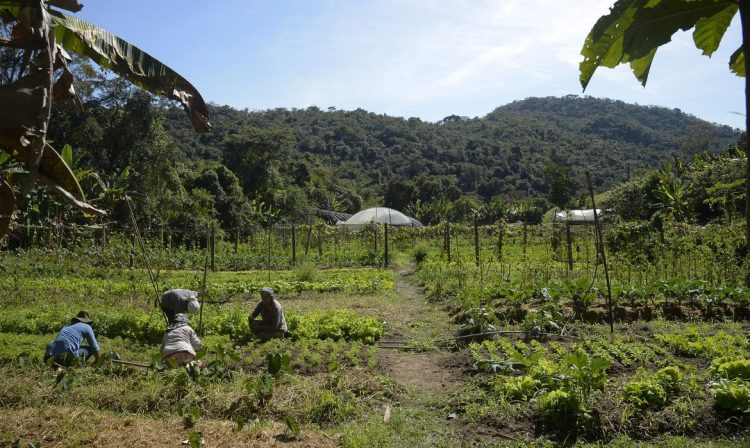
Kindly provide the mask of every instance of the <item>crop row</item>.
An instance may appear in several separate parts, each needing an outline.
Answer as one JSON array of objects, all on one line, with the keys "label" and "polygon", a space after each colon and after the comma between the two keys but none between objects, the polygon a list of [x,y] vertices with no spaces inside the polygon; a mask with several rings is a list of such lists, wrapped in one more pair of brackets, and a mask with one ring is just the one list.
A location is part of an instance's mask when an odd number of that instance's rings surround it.
[{"label": "crop row", "polygon": [[[350,310],[333,310],[298,314],[293,312],[286,313],[287,323],[291,337],[297,339],[326,339],[356,341],[372,344],[383,335],[383,323],[370,316],[361,316]],[[119,337],[145,343],[159,343],[166,326],[162,317],[156,310],[129,309],[125,310],[103,308],[91,308],[90,312],[94,321],[94,329],[97,334],[111,338]],[[39,306],[35,308],[22,308],[6,309],[0,316],[0,332],[28,334],[45,334],[56,333],[78,310],[66,305],[57,306]],[[252,338],[247,322],[248,309],[236,306],[223,306],[220,311],[216,309],[204,314],[203,330],[205,335],[225,335],[237,341],[246,341]],[[197,320],[193,316],[193,326],[197,328]]]},{"label": "crop row", "polygon": [[[612,405],[620,408],[623,416],[642,415],[644,410],[658,411],[673,404],[679,407],[683,401],[705,400],[711,402],[720,415],[734,415],[741,418],[750,412],[750,349],[746,335],[730,335],[722,331],[697,339],[696,328],[687,327],[683,333],[679,331],[657,335],[653,342],[631,340],[619,335],[612,343],[596,334],[579,344],[569,344],[492,340],[469,344],[476,370],[491,373],[486,385],[492,395],[508,402],[530,407],[537,421],[549,431],[578,435],[600,431],[596,417],[601,411],[599,401],[613,397]],[[702,371],[690,363],[682,363],[676,356],[701,356],[710,362],[710,368]],[[619,376],[611,377],[616,364],[635,369],[619,370]],[[691,351],[685,352],[683,347],[676,340],[688,341]],[[667,348],[659,347],[666,342]]]},{"label": "crop row", "polygon": [[[264,344],[252,344],[233,347],[232,341],[227,336],[206,336],[203,342],[209,353],[207,360],[220,357],[234,367],[238,367],[250,371],[262,370],[264,362],[269,355],[278,354],[289,357],[292,371],[303,373],[318,371],[330,371],[348,367],[365,366],[373,367],[377,360],[375,354],[376,348],[358,341],[352,342],[328,339],[300,339],[296,340],[282,339],[272,340]],[[40,362],[43,356],[44,348],[54,335],[41,335],[0,333],[0,363],[9,363]],[[104,338],[98,341],[105,352],[116,351],[121,358],[148,363],[159,355],[159,346],[152,344],[140,344],[118,338]]]},{"label": "crop row", "polygon": [[[261,287],[269,286],[282,295],[305,292],[340,292],[356,294],[367,294],[391,289],[393,285],[393,272],[389,270],[368,269],[339,269],[317,272],[276,271],[271,274],[258,271],[209,273],[206,285],[209,300],[222,300],[232,295],[245,293],[256,294]],[[97,297],[108,303],[118,296],[153,297],[153,288],[146,271],[140,270],[113,271],[101,271],[89,278],[74,276],[47,277],[46,274],[16,273],[0,278],[0,292],[7,298],[6,302],[27,303],[35,301],[41,297],[62,295],[83,298],[87,301],[92,297]],[[203,289],[203,273],[194,271],[170,271],[161,273],[157,279],[160,289],[165,290],[173,288]]]}]

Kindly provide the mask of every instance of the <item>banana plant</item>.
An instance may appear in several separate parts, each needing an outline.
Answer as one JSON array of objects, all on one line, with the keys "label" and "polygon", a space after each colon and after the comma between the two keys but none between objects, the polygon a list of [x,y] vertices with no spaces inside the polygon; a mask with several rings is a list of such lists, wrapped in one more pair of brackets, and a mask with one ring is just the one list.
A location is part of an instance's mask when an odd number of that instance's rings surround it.
[{"label": "banana plant", "polygon": [[0,238],[7,232],[16,207],[39,181],[47,186],[88,215],[100,216],[106,213],[88,203],[75,174],[65,160],[46,140],[52,100],[68,104],[80,111],[82,106],[73,86],[74,76],[68,68],[69,51],[86,56],[99,65],[116,73],[140,88],[181,103],[196,130],[202,133],[211,129],[207,106],[198,91],[188,81],[161,62],[134,46],[105,30],[59,11],[78,12],[83,6],[76,0],[0,0],[0,20],[12,30],[9,36],[0,36],[0,46],[23,54],[19,77],[8,84],[0,86],[0,149],[20,163],[25,171],[25,176],[18,188],[13,188],[10,175],[6,172],[0,173]]},{"label": "banana plant", "polygon": [[[673,35],[680,30],[687,31],[692,29],[695,46],[705,55],[710,57],[718,48],[734,17],[739,14],[742,31],[742,38],[728,62],[728,70],[745,79],[745,132],[750,134],[750,79],[747,75],[750,70],[750,59],[747,55],[750,50],[750,0],[616,0],[607,15],[600,17],[586,38],[581,53],[583,58],[579,66],[580,81],[584,91],[598,67],[613,68],[621,64],[629,64],[637,80],[645,87],[654,56],[660,47],[670,42]],[[750,201],[746,201],[745,217],[746,221],[746,244],[750,243]],[[746,164],[745,189],[746,197],[750,197],[750,157]],[[746,286],[750,286],[750,274],[746,279]],[[737,46],[737,42],[728,44]]]}]

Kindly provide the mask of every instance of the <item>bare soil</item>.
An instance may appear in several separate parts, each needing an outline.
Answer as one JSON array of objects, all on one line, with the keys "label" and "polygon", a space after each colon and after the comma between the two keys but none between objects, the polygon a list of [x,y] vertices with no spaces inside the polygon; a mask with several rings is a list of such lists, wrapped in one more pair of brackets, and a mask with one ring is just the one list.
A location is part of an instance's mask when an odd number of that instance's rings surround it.
[{"label": "bare soil", "polygon": [[[412,388],[419,395],[432,394],[436,392],[447,392],[454,389],[460,383],[466,360],[458,353],[433,350],[421,352],[400,351],[396,349],[381,349],[378,355],[382,370],[401,383]],[[404,311],[399,318],[394,320],[385,339],[409,342],[408,333],[414,333],[414,329],[434,328],[439,326],[447,331],[441,336],[446,337],[451,336],[453,328],[448,322],[448,316],[426,302],[422,289],[412,282],[410,276],[414,270],[413,266],[402,266],[395,269],[397,275],[393,285],[398,297],[400,308]]]}]

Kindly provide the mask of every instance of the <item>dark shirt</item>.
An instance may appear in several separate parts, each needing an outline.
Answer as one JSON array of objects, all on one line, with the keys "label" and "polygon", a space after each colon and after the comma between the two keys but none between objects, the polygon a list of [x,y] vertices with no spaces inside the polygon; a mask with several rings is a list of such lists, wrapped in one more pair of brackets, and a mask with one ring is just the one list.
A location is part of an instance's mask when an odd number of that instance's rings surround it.
[{"label": "dark shirt", "polygon": [[279,302],[274,299],[270,310],[266,309],[262,301],[258,304],[250,316],[250,320],[252,320],[260,314],[262,319],[263,324],[271,328],[280,330],[286,333],[287,329],[287,326],[282,308]]}]

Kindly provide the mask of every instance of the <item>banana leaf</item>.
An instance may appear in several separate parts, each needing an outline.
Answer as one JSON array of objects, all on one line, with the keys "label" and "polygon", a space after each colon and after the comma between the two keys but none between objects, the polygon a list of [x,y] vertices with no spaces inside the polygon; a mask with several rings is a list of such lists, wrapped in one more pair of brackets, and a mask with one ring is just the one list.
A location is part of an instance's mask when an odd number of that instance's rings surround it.
[{"label": "banana leaf", "polygon": [[48,18],[54,26],[56,40],[66,49],[86,56],[102,67],[109,69],[122,76],[138,87],[181,103],[197,132],[208,132],[211,127],[208,116],[208,109],[198,90],[181,76],[164,64],[140,49],[107,31],[83,20],[54,11],[48,11]]}]

